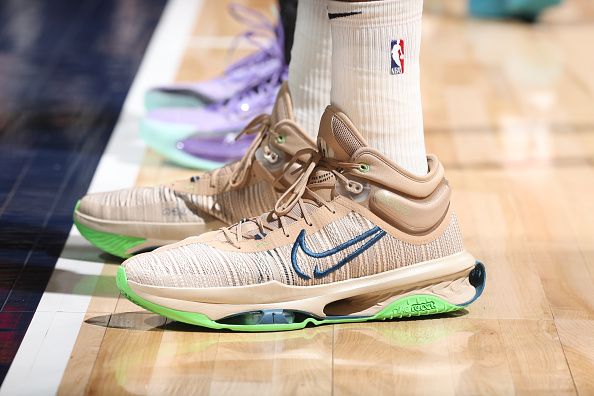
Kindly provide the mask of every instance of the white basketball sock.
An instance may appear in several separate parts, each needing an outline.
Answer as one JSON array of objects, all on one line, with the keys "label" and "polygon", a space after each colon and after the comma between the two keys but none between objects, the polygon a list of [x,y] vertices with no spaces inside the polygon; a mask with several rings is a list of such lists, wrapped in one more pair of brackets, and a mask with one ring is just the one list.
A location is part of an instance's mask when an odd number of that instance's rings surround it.
[{"label": "white basketball sock", "polygon": [[325,108],[330,102],[331,45],[330,24],[328,19],[325,0],[299,0],[298,5],[294,41],[291,53],[291,58],[289,69],[288,83],[294,107],[294,112],[297,123],[315,139],[318,131],[321,116]]},{"label": "white basketball sock", "polygon": [[421,35],[422,0],[388,0],[384,1],[351,3],[334,1],[327,2],[332,38],[332,77],[331,102],[349,116],[371,146],[379,150],[399,165],[415,174],[422,175],[427,173],[427,167],[423,128],[423,121],[420,88],[419,58]]}]

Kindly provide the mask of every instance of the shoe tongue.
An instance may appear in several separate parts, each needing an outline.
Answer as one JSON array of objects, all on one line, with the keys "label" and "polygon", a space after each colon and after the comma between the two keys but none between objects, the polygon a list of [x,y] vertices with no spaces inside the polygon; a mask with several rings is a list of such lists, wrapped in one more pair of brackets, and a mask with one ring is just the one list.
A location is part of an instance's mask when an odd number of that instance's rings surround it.
[{"label": "shoe tongue", "polygon": [[318,149],[327,157],[343,161],[347,160],[359,149],[368,145],[348,117],[335,106],[331,105],[326,108],[321,120],[318,135]]},{"label": "shoe tongue", "polygon": [[[336,178],[332,172],[326,170],[320,169],[315,169],[313,173],[309,177],[307,186],[311,190],[317,195],[328,201],[332,201],[332,194],[336,184]],[[305,198],[308,198],[306,192]]]},{"label": "shoe tongue", "polygon": [[276,100],[271,113],[271,124],[273,125],[281,121],[289,119],[290,120],[294,120],[292,101],[289,91],[287,82],[283,82],[279,91],[277,95]]},{"label": "shoe tongue", "polygon": [[[263,237],[259,228],[256,222],[250,219],[242,223],[241,231],[244,238],[252,238]],[[273,211],[259,215],[260,220],[274,230],[281,228],[281,223],[277,215]],[[317,206],[310,202],[304,202],[302,206],[296,205],[291,209],[290,213],[291,217],[300,218],[303,216],[301,209],[302,208],[308,212],[311,213]],[[297,221],[291,218],[285,217],[284,222],[285,226],[287,226]],[[220,232],[217,239],[222,242],[226,242],[226,238]],[[236,231],[236,224],[230,227],[234,231]],[[268,231],[263,232],[267,233]]]}]

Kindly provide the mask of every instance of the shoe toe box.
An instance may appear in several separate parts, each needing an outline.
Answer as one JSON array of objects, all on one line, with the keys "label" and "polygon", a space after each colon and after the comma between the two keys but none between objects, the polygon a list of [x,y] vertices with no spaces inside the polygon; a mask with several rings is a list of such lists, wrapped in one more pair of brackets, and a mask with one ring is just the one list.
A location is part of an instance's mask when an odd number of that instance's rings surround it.
[{"label": "shoe toe box", "polygon": [[82,198],[76,210],[76,214],[84,217],[109,221],[136,222],[152,222],[159,223],[182,222],[193,219],[194,215],[187,206],[185,201],[169,188],[163,187],[143,187],[119,190],[108,192],[89,194]]},{"label": "shoe toe box", "polygon": [[[217,247],[213,246],[213,238],[220,234],[217,230],[207,234],[211,238],[197,237],[191,237],[177,243],[163,247],[152,252],[139,255],[129,259],[123,264],[129,281],[146,286],[152,286],[172,288],[224,288],[253,285],[273,280],[286,281],[286,269],[281,261],[275,255],[268,252],[243,252],[230,248],[223,248],[224,242],[217,238]],[[284,254],[289,250],[276,253]]]},{"label": "shoe toe box", "polygon": [[[170,245],[149,253],[144,253],[133,257],[125,261],[122,265],[124,267],[128,281],[144,286],[151,286],[171,288],[204,287],[209,286],[204,278],[205,274],[201,265],[202,258],[199,252],[194,249],[190,250],[198,255],[194,256],[190,255],[188,249]],[[211,276],[210,282],[214,280]]]},{"label": "shoe toe box", "polygon": [[[131,282],[146,286],[152,286],[172,288],[201,288],[237,286],[233,278],[233,256],[202,243],[198,242],[196,237],[191,237],[176,244],[163,247],[157,250],[132,257],[123,263],[127,278]],[[241,271],[241,263],[236,263],[236,271]]]}]

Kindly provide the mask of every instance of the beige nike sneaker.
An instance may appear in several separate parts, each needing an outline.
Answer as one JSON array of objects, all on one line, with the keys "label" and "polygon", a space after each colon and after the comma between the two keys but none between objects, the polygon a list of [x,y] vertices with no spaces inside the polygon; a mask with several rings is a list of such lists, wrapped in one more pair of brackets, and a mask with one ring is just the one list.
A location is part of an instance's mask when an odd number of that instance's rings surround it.
[{"label": "beige nike sneaker", "polygon": [[291,98],[286,83],[279,92],[272,114],[257,116],[242,133],[247,134],[256,133],[255,139],[243,158],[222,168],[188,179],[157,187],[141,187],[88,195],[81,199],[74,210],[74,222],[83,236],[96,246],[109,253],[125,258],[142,251],[147,251],[182,239],[237,222],[243,218],[255,216],[272,207],[280,195],[278,191],[291,184],[282,175],[285,167],[300,149],[315,147],[315,143],[294,121]]},{"label": "beige nike sneaker", "polygon": [[278,200],[272,212],[251,219],[128,259],[119,269],[116,282],[124,295],[140,306],[172,319],[207,327],[249,331],[298,329],[310,324],[369,321],[441,313],[460,310],[478,298],[485,285],[485,267],[464,250],[460,231],[450,203],[451,190],[445,177],[443,167],[435,156],[428,156],[429,173],[421,177],[410,174],[367,145],[347,116],[330,105],[322,117],[318,140],[318,150],[304,149],[296,155],[310,158],[302,164],[300,176]]}]

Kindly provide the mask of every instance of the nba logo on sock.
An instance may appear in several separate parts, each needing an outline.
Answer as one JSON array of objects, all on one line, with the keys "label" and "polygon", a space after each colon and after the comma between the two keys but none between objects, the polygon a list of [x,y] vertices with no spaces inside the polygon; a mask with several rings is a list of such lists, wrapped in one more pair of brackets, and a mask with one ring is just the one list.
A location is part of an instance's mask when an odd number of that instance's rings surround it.
[{"label": "nba logo on sock", "polygon": [[391,74],[395,75],[404,73],[404,42],[401,38],[400,40],[391,40]]}]

